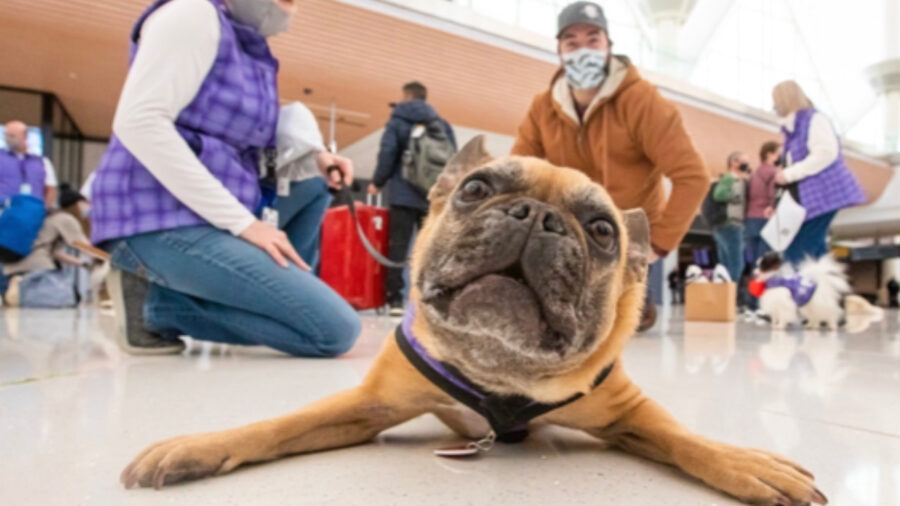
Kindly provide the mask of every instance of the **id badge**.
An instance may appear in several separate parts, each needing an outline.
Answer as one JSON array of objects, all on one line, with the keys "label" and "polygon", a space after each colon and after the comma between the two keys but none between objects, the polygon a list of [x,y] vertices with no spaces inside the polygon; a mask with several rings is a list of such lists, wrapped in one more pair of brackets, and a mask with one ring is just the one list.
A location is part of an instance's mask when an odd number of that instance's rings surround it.
[{"label": "id badge", "polygon": [[30,184],[28,183],[23,183],[20,187],[20,194],[27,195],[32,195],[32,188]]},{"label": "id badge", "polygon": [[277,210],[269,207],[264,207],[262,211],[262,215],[261,217],[263,221],[273,227],[278,228],[279,223],[279,216]]},{"label": "id badge", "polygon": [[290,182],[287,178],[281,177],[277,179],[277,195],[280,197],[288,197],[290,194]]}]

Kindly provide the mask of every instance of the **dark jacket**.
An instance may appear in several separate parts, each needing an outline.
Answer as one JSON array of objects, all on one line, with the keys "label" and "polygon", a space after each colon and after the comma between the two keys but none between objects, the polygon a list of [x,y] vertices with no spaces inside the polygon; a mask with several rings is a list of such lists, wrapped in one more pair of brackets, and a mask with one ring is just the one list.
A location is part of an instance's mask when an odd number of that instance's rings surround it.
[{"label": "dark jacket", "polygon": [[372,181],[379,189],[388,184],[388,205],[410,207],[427,211],[428,204],[427,199],[411,185],[402,178],[401,170],[402,156],[407,148],[412,127],[416,124],[431,122],[436,119],[442,122],[452,143],[456,148],[456,140],[452,129],[448,123],[440,118],[432,106],[422,100],[410,100],[396,105],[388,122],[381,140],[376,169]]}]

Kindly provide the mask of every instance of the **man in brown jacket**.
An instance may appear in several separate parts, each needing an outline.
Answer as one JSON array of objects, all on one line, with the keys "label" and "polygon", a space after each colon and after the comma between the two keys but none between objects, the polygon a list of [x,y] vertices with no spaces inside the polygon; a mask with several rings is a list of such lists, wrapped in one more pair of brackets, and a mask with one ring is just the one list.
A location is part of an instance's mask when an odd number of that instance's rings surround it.
[{"label": "man in brown jacket", "polygon": [[[579,169],[607,189],[617,205],[624,209],[642,207],[651,223],[651,240],[655,255],[662,257],[677,248],[692,222],[709,186],[709,176],[701,158],[694,148],[675,106],[661,96],[654,86],[642,78],[626,56],[612,55],[607,22],[600,6],[592,2],[576,2],[566,7],[559,15],[557,36],[561,67],[554,77],[550,89],[536,96],[525,119],[520,126],[512,154],[542,157],[554,164]],[[648,302],[641,327],[644,331],[655,323],[655,307]],[[667,200],[663,182],[664,176],[672,181],[672,190]]]}]

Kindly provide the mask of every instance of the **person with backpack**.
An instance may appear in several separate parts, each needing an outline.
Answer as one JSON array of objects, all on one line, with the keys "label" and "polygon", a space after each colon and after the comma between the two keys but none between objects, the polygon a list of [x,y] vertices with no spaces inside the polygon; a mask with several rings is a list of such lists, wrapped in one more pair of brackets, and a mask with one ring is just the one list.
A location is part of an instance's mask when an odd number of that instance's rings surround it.
[{"label": "person with backpack", "polygon": [[[452,127],[426,102],[427,90],[423,84],[413,80],[402,87],[403,101],[395,105],[381,139],[376,168],[368,192],[373,195],[387,185],[390,214],[389,247],[389,259],[395,262],[402,262],[407,256],[414,229],[421,226],[428,209],[427,194],[443,167],[456,150],[456,142]],[[392,317],[403,315],[403,268],[389,268],[386,279],[386,295]]]},{"label": "person with backpack", "polygon": [[747,188],[746,177],[750,170],[749,163],[745,154],[740,152],[732,152],[727,159],[728,171],[721,176],[713,188],[712,198],[715,202],[725,206],[726,212],[725,220],[712,226],[713,236],[717,245],[718,263],[724,265],[735,284],[740,282],[745,263],[744,252],[744,222],[746,214],[746,206]]}]

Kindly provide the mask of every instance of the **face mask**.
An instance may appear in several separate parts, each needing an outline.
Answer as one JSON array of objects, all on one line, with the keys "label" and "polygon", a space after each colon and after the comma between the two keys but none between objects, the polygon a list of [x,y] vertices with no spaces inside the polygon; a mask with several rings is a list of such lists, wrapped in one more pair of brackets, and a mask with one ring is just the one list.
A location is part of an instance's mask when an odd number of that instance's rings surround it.
[{"label": "face mask", "polygon": [[607,52],[602,50],[589,48],[582,48],[562,55],[567,82],[572,88],[579,89],[590,89],[598,87],[606,77],[606,68]]},{"label": "face mask", "polygon": [[90,211],[91,209],[89,205],[79,205],[78,207],[80,215],[84,218],[88,218],[90,215]]},{"label": "face mask", "polygon": [[774,165],[776,167],[783,167],[785,163],[785,159],[783,154],[782,154],[775,160]]},{"label": "face mask", "polygon": [[239,22],[255,28],[260,35],[266,38],[285,31],[288,29],[291,13],[281,8],[272,0],[228,0],[228,5],[234,18]]}]

